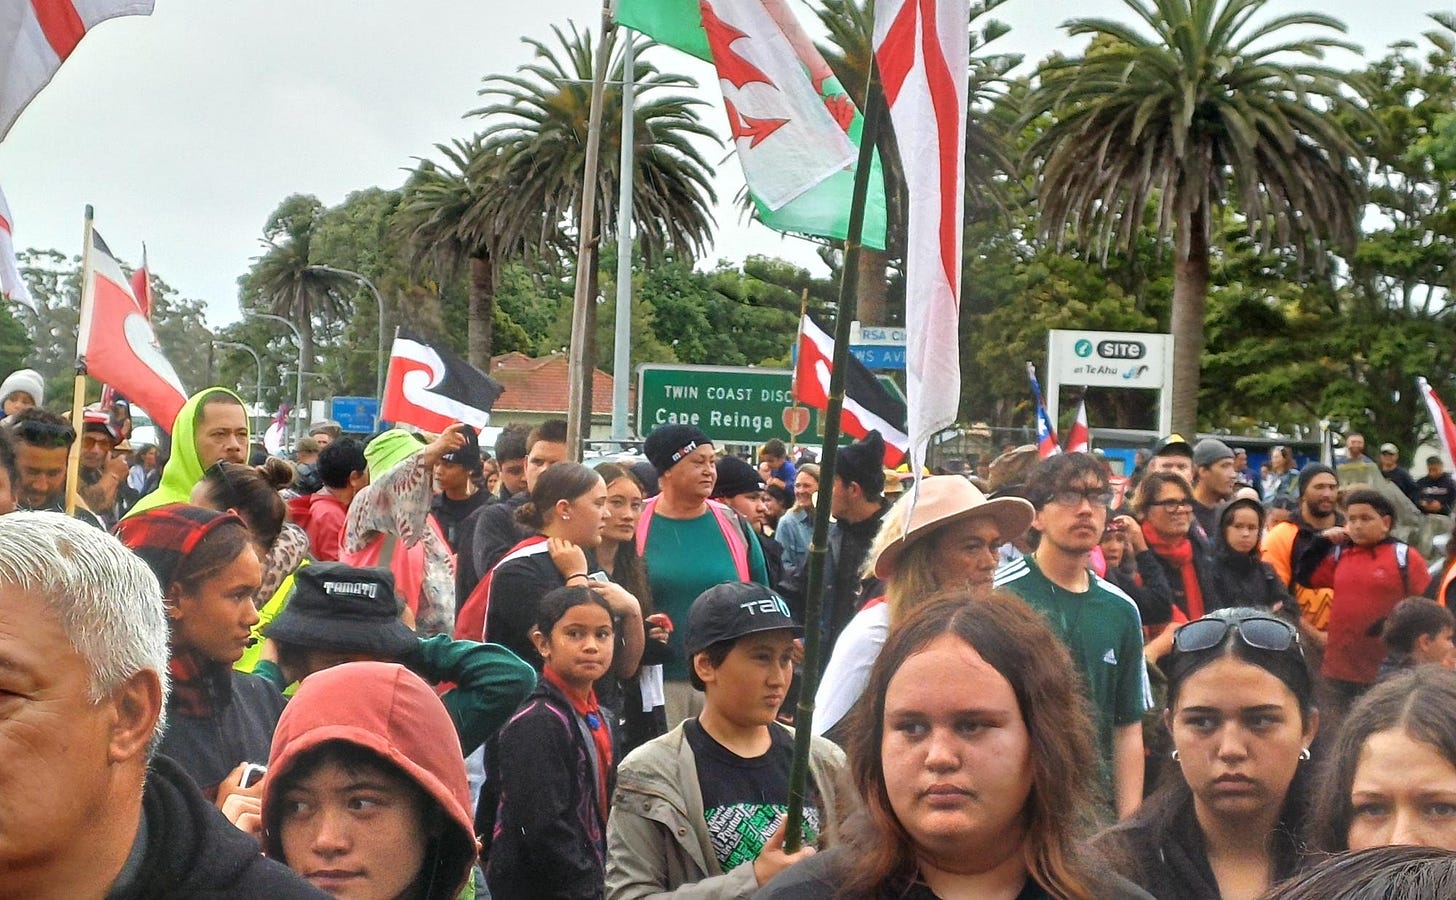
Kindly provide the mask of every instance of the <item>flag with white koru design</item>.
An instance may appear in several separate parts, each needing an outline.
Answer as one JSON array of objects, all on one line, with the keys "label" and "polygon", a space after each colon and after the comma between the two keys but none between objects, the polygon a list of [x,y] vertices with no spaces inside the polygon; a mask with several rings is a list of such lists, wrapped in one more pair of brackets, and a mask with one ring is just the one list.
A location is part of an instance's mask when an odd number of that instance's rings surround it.
[{"label": "flag with white koru design", "polygon": [[380,415],[385,421],[412,425],[428,432],[442,432],[455,422],[463,422],[479,429],[488,425],[493,404],[504,390],[502,385],[458,356],[416,334],[403,329],[397,329],[392,349]]}]

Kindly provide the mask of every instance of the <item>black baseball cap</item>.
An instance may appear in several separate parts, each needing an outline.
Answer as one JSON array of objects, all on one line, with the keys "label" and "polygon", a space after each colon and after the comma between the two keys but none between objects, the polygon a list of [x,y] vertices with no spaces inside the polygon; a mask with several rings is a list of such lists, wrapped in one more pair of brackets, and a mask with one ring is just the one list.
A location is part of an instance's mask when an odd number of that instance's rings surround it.
[{"label": "black baseball cap", "polygon": [[750,582],[724,582],[704,591],[693,603],[689,612],[684,641],[684,646],[689,657],[714,644],[760,632],[788,629],[796,636],[802,635],[803,629],[795,623],[783,598],[765,586]]}]

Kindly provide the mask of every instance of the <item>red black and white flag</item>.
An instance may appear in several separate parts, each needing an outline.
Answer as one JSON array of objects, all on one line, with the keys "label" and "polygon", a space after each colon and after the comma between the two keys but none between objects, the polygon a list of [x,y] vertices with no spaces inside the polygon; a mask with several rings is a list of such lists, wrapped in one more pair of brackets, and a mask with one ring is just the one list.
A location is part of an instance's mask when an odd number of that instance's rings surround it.
[{"label": "red black and white flag", "polygon": [[428,432],[441,432],[453,424],[461,421],[478,429],[489,424],[491,408],[505,388],[488,375],[452,353],[409,331],[397,329],[392,349],[380,414],[382,420],[412,425]]},{"label": "red black and white flag", "polygon": [[131,401],[145,409],[159,428],[170,434],[177,415],[187,400],[187,392],[172,365],[160,349],[154,332],[132,293],[128,280],[98,232],[88,228],[90,246],[86,258],[78,340],[78,357],[92,377],[114,386]]},{"label": "red black and white flag", "polygon": [[49,82],[89,30],[105,20],[121,16],[152,14],[154,0],[4,0],[0,5],[0,140],[4,137],[25,107]]},{"label": "red black and white flag", "polygon": [[[894,468],[902,462],[909,449],[909,438],[906,432],[906,406],[890,393],[859,360],[850,355],[844,381],[845,389],[841,420],[841,431],[860,440],[873,430],[879,432],[886,444],[885,465]],[[801,322],[794,382],[797,401],[824,412],[827,408],[834,353],[834,338],[809,316],[805,314]]]}]

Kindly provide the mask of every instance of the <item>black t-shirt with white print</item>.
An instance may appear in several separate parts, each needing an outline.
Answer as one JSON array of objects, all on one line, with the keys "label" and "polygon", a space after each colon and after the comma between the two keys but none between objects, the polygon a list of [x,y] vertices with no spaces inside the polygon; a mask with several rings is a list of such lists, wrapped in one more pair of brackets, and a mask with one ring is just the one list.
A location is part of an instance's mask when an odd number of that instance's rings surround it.
[{"label": "black t-shirt with white print", "polygon": [[[725,873],[744,863],[752,863],[780,825],[787,810],[789,776],[793,751],[793,740],[787,729],[771,724],[771,747],[764,755],[754,758],[742,758],[719,743],[694,718],[684,721],[685,734],[694,755],[706,822],[720,867]],[[804,844],[814,845],[821,830],[820,802],[811,780],[804,813]]]}]

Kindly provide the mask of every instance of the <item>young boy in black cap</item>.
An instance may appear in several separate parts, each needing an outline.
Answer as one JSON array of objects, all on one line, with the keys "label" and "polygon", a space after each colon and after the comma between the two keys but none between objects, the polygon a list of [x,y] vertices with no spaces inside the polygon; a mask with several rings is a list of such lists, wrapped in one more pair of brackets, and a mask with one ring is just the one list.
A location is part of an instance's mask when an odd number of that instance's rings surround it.
[{"label": "young boy in black cap", "polygon": [[491,495],[481,488],[481,459],[478,435],[473,427],[466,427],[461,431],[466,443],[457,450],[444,454],[434,466],[433,475],[438,491],[432,500],[431,509],[451,549],[457,550],[457,540],[461,524],[469,515],[491,501]]},{"label": "young boy in black cap", "polygon": [[318,671],[348,662],[389,661],[401,663],[431,683],[455,685],[440,696],[453,720],[466,756],[498,730],[537,684],[535,670],[506,648],[495,644],[452,640],[447,634],[421,639],[400,620],[392,572],[384,568],[366,568],[326,562],[301,567],[296,576],[294,590],[282,612],[265,627],[263,656],[254,673],[274,683],[280,690]]},{"label": "young boy in black cap", "polygon": [[705,591],[693,604],[686,623],[685,646],[689,654],[691,682],[706,695],[703,713],[633,751],[621,762],[608,830],[607,897],[654,895],[692,885],[695,897],[748,898],[781,870],[811,854],[810,846],[822,835],[831,836],[841,816],[835,784],[845,768],[843,753],[826,739],[815,738],[811,749],[809,794],[805,808],[805,847],[791,855],[781,849],[793,740],[792,731],[774,721],[790,681],[794,640],[801,632],[779,595],[754,583],[724,583]]}]

